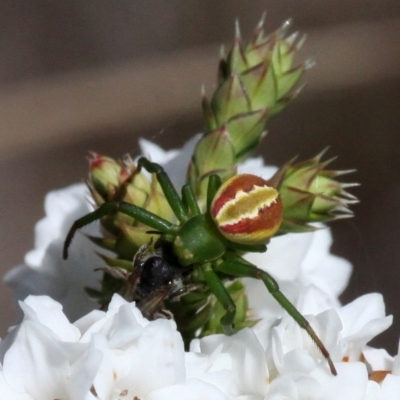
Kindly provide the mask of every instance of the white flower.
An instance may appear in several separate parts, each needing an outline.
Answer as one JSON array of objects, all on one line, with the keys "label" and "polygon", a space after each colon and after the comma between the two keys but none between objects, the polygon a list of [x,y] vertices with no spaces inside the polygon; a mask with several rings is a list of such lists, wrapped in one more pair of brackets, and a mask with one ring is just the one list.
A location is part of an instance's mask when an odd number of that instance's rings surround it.
[{"label": "white flower", "polygon": [[134,304],[130,304],[115,294],[107,312],[93,311],[74,324],[70,324],[62,311],[61,305],[48,297],[44,296],[35,297],[30,296],[20,304],[25,316],[22,323],[12,331],[0,345],[3,368],[0,375],[0,398],[27,399],[31,400],[56,399],[115,400],[123,398],[149,400],[172,398],[177,399],[191,398],[196,399],[229,399],[216,385],[200,379],[208,374],[191,374],[188,378],[185,363],[185,355],[182,339],[173,321],[159,319],[151,322],[144,319]]},{"label": "white flower", "polygon": [[186,354],[186,364],[191,374],[199,376],[204,380],[215,385],[234,396],[255,396],[255,398],[263,397],[268,390],[267,371],[264,350],[251,329],[243,329],[236,334],[230,337],[223,335],[213,335],[200,339],[193,340],[190,349],[191,351]]},{"label": "white flower", "polygon": [[62,306],[47,297],[28,297],[21,307],[24,313],[23,322],[12,330],[4,341],[0,345],[0,351],[2,355],[2,381],[4,385],[0,386],[0,398],[7,398],[4,396],[10,389],[19,394],[8,398],[35,399],[90,399],[87,395],[96,374],[101,355],[96,350],[92,343],[78,343],[79,333],[78,329],[69,323],[62,311]]},{"label": "white flower", "polygon": [[[396,400],[399,398],[400,388],[400,355],[393,357],[390,356],[385,350],[366,347],[363,351],[363,354],[368,364],[375,373],[370,374],[372,379],[368,381],[366,400]],[[400,344],[399,345],[399,354],[400,354]]]},{"label": "white flower", "polygon": [[[79,240],[75,241],[68,260],[62,260],[62,248],[64,240],[72,222],[79,217],[91,211],[90,204],[88,200],[88,192],[84,184],[77,184],[48,194],[45,201],[46,217],[37,223],[35,230],[35,249],[29,252],[25,258],[25,264],[15,268],[6,275],[5,282],[13,288],[15,299],[22,300],[31,294],[47,295],[61,302],[68,317],[73,320],[78,318],[98,306],[84,291],[84,286],[98,287],[101,278],[99,274],[94,272],[94,268],[103,266],[102,262],[95,252],[96,248],[83,234],[79,235]],[[85,233],[99,234],[98,226],[94,224],[86,228]]]},{"label": "white flower", "polygon": [[[391,317],[385,317],[382,298],[377,295],[369,295],[336,311],[332,309],[308,318],[324,342],[332,351],[332,356],[339,375],[334,377],[330,372],[325,361],[307,334],[286,314],[281,318],[273,318],[263,321],[252,329],[246,329],[229,338],[223,335],[213,335],[192,342],[190,350],[200,352],[199,358],[205,354],[216,360],[212,367],[214,372],[233,369],[235,379],[231,382],[226,379],[222,382],[235,394],[261,396],[257,398],[280,399],[330,399],[335,400],[352,399],[365,399],[368,392],[368,365],[359,361],[362,354],[355,360],[351,359],[354,348],[369,349],[364,346],[365,330],[374,337],[391,324]],[[318,289],[311,287],[303,291],[295,303],[296,307],[304,313],[325,295]],[[198,373],[201,367],[209,372],[210,366],[204,363],[197,366],[190,358],[192,369]],[[377,366],[381,364],[384,357],[379,353],[375,355]],[[380,310],[369,315],[364,314],[365,309]],[[357,335],[347,336],[349,329],[357,330]],[[392,361],[386,360],[387,371],[392,368]],[[356,322],[354,327],[351,321],[351,317]],[[189,352],[188,357],[194,356]]]},{"label": "white flower", "polygon": [[[384,352],[368,348],[367,343],[391,324],[391,317],[386,317],[382,296],[375,294],[364,296],[343,307],[337,299],[349,280],[351,267],[348,262],[331,254],[329,250],[332,242],[330,230],[323,228],[314,233],[285,235],[271,240],[266,253],[246,254],[247,259],[276,278],[282,291],[308,320],[330,352],[339,374],[336,378],[330,373],[326,362],[308,335],[278,304],[259,280],[245,279],[251,312],[260,322],[250,329],[244,329],[233,336],[215,335],[192,341],[190,352],[184,352],[182,340],[174,322],[166,320],[146,321],[135,306],[115,294],[107,312],[95,310],[97,306],[84,292],[84,287],[98,287],[101,277],[94,269],[103,266],[94,246],[83,234],[77,234],[71,247],[68,262],[61,259],[64,238],[73,221],[91,210],[84,185],[74,185],[69,188],[53,192],[46,197],[46,217],[37,224],[35,248],[26,256],[25,264],[11,271],[5,281],[12,286],[17,299],[22,300],[31,294],[49,295],[59,303],[47,297],[28,297],[21,305],[24,316],[22,323],[11,331],[0,345],[2,368],[0,372],[0,398],[31,399],[58,399],[113,400],[129,398],[151,399],[285,399],[386,399],[400,383],[400,363],[398,355],[394,360]],[[167,152],[147,141],[141,141],[142,154],[163,165],[177,187],[183,186],[189,160],[196,142],[195,137],[179,152],[175,150]],[[250,160],[240,166],[239,171],[253,173],[269,179],[275,168],[264,166],[261,158]],[[388,371],[379,383],[368,380],[368,374],[381,369]],[[84,233],[99,234],[98,224],[92,224]],[[82,318],[71,324],[69,320]]]},{"label": "white flower", "polygon": [[[182,340],[173,321],[167,320],[146,321],[132,302],[128,303],[115,294],[107,312],[94,310],[73,324],[69,323],[60,304],[45,296],[30,296],[20,304],[24,314],[23,322],[13,329],[0,345],[0,359],[2,363],[0,374],[0,397],[27,400],[57,399],[112,400],[137,397],[142,400],[175,399],[281,399],[286,397],[292,399],[387,399],[380,396],[396,387],[400,378],[398,360],[366,351],[367,357],[374,359],[375,367],[383,366],[394,370],[380,384],[368,382],[367,363],[340,360],[348,356],[349,344],[355,344],[355,336],[363,343],[365,327],[372,324],[374,328],[368,329],[371,335],[377,334],[389,322],[382,312],[382,297],[373,295],[362,301],[337,311],[343,315],[351,311],[358,315],[366,305],[378,311],[369,316],[364,314],[354,329],[344,325],[342,332],[353,332],[351,341],[343,335],[339,338],[338,351],[334,352],[338,376],[332,376],[318,355],[308,336],[287,316],[262,323],[255,329],[244,329],[233,336],[215,335],[193,341],[190,352],[184,352]],[[316,316],[311,322],[319,321],[319,332],[324,340],[341,332],[341,324],[336,311],[332,310]],[[307,292],[303,297],[303,307],[309,301],[318,300]],[[350,321],[345,317],[342,322]]]}]

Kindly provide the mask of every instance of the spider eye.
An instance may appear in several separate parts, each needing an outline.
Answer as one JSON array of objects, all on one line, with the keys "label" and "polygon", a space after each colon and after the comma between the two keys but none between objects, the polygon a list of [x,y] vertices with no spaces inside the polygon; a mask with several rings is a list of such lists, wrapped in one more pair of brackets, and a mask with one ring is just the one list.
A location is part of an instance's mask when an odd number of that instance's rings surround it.
[{"label": "spider eye", "polygon": [[283,210],[281,199],[277,190],[271,186],[268,181],[254,175],[248,174],[241,174],[233,177],[226,181],[218,190],[212,202],[210,212],[213,219],[222,235],[232,242],[243,244],[261,244],[267,242],[269,238],[275,234],[279,228],[282,221]]}]

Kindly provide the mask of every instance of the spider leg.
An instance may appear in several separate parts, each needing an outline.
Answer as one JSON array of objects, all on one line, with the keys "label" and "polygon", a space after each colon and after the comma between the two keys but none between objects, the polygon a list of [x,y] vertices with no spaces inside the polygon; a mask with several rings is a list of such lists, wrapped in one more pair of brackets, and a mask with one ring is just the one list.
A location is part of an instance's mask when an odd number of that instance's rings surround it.
[{"label": "spider leg", "polygon": [[219,175],[213,174],[214,175],[210,175],[208,182],[207,191],[207,211],[209,211],[213,200],[217,191],[221,185],[222,183],[221,179]]},{"label": "spider leg", "polygon": [[203,267],[204,277],[210,290],[215,296],[218,301],[219,301],[226,311],[226,314],[222,317],[220,322],[225,334],[230,335],[235,334],[233,323],[236,312],[236,306],[224,285],[213,269],[211,263],[206,263]]},{"label": "spider leg", "polygon": [[191,216],[192,215],[200,215],[201,211],[196,199],[196,198],[190,185],[188,184],[187,184],[182,187],[182,199],[188,210]]},{"label": "spider leg", "polygon": [[158,181],[169,204],[174,213],[180,222],[184,222],[188,219],[188,215],[183,202],[164,169],[159,164],[151,162],[151,161],[144,157],[141,157],[138,161],[138,165],[139,169],[142,168],[151,173],[155,173]]},{"label": "spider leg", "polygon": [[70,229],[64,242],[63,255],[64,260],[68,258],[68,248],[77,230],[110,214],[120,212],[129,216],[140,222],[144,223],[151,228],[166,234],[170,233],[174,233],[177,228],[175,225],[164,219],[144,209],[126,202],[105,202],[98,209],[76,220]]},{"label": "spider leg", "polygon": [[237,260],[224,261],[216,266],[217,270],[233,276],[242,277],[251,277],[257,279],[262,280],[270,293],[277,301],[289,314],[297,323],[300,327],[304,329],[315,343],[327,361],[333,375],[337,375],[337,372],[331,359],[329,353],[316,333],[305,318],[285,296],[280,290],[276,280],[268,273],[245,261],[242,262]]}]

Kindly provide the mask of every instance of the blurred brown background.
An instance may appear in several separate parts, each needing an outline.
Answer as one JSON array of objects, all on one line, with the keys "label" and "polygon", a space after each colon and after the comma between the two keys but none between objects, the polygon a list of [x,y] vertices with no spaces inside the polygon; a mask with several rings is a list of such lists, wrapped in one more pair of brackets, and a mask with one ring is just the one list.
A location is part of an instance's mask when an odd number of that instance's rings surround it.
[{"label": "blurred brown background", "polygon": [[[307,85],[299,99],[271,123],[261,152],[269,163],[280,164],[297,154],[304,158],[314,155],[328,145],[332,146],[329,155],[339,155],[336,168],[357,168],[358,172],[350,178],[363,183],[354,191],[362,201],[355,209],[357,218],[334,224],[335,253],[348,258],[355,266],[350,286],[342,298],[346,302],[372,290],[384,293],[388,312],[395,315],[395,325],[373,343],[396,352],[400,330],[400,247],[397,243],[400,218],[400,151],[400,4],[398,0],[346,0],[194,1],[116,0],[108,2],[85,0],[62,2],[40,0],[22,1],[1,1],[0,30],[0,183],[1,187],[0,262],[2,274],[23,261],[23,254],[33,246],[33,226],[43,215],[43,199],[47,191],[82,180],[86,175],[86,154],[90,149],[117,157],[127,152],[136,156],[138,136],[156,140],[166,148],[179,147],[194,133],[201,131],[200,88],[204,82],[209,94],[214,83],[220,43],[231,44],[235,18],[239,17],[243,36],[248,38],[263,12],[267,11],[267,29],[274,30],[289,17],[294,18],[294,28],[309,34],[302,55],[316,59],[317,65],[306,76]],[[6,327],[16,321],[9,289],[2,285],[0,293],[1,305],[0,337],[4,337]]]}]

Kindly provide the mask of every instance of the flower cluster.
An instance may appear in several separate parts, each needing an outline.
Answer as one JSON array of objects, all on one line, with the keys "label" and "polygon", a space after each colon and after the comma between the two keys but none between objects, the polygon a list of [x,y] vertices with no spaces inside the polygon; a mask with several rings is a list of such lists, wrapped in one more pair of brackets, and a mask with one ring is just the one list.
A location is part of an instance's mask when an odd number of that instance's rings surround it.
[{"label": "flower cluster", "polygon": [[[233,48],[220,59],[217,87],[209,101],[203,96],[204,135],[192,138],[183,149],[165,152],[153,143],[141,141],[143,157],[136,163],[127,157],[119,161],[97,154],[92,154],[87,188],[83,184],[50,193],[46,199],[46,217],[37,224],[35,249],[28,253],[23,264],[7,274],[5,280],[13,289],[23,314],[20,324],[12,328],[0,344],[0,398],[23,400],[83,400],[234,399],[241,400],[282,399],[385,400],[398,398],[400,391],[400,356],[392,357],[384,351],[368,347],[368,342],[391,325],[392,317],[386,316],[382,297],[378,294],[366,295],[343,307],[337,299],[348,283],[351,267],[347,261],[330,254],[331,236],[324,223],[351,215],[349,206],[358,200],[345,190],[354,184],[337,182],[336,178],[347,171],[326,170],[329,161],[322,161],[321,154],[309,160],[297,163],[290,161],[280,168],[266,167],[261,159],[247,159],[265,135],[267,123],[299,93],[298,83],[308,63],[297,63],[297,53],[304,40],[296,34],[288,35],[288,22],[270,35],[264,35],[262,18],[248,44],[242,40],[237,26]],[[168,175],[177,189],[182,187],[182,201],[172,187]],[[76,239],[68,253],[68,246],[76,232]],[[148,250],[154,251],[146,260],[142,257]],[[80,230],[91,221],[100,221]]]},{"label": "flower cluster", "polygon": [[[74,186],[49,194],[46,200],[46,217],[36,226],[36,247],[26,256],[25,265],[16,268],[7,275],[6,280],[13,288],[24,315],[21,323],[12,329],[0,345],[0,397],[25,400],[60,399],[86,400],[159,399],[322,399],[395,399],[400,390],[400,356],[391,357],[383,350],[371,349],[366,343],[391,325],[392,318],[385,315],[383,299],[379,294],[366,295],[345,306],[340,305],[338,297],[347,284],[351,269],[348,262],[329,253],[331,238],[329,230],[325,228],[310,233],[290,234],[273,238],[266,253],[252,253],[245,256],[248,260],[276,277],[286,295],[310,322],[329,350],[338,372],[338,376],[331,375],[324,360],[308,336],[279,306],[260,283],[253,279],[245,279],[250,311],[259,322],[252,327],[243,329],[233,336],[213,335],[193,340],[189,351],[185,352],[182,339],[173,321],[161,319],[149,322],[134,305],[115,294],[107,311],[96,310],[97,305],[84,292],[84,286],[96,287],[102,278],[94,269],[102,266],[103,261],[96,256],[93,243],[80,233],[71,249],[71,256],[67,262],[61,260],[62,245],[67,230],[75,218],[89,211],[86,188],[82,184]],[[154,144],[142,140],[142,152],[156,162],[162,162],[178,187],[185,181],[182,159],[189,159],[196,142],[195,138],[181,151],[165,152]],[[239,166],[239,172],[255,173],[268,179],[277,170],[272,167],[264,167],[262,159],[251,159]],[[95,234],[99,226],[89,226],[85,234]],[[30,294],[50,295],[25,297]]]}]

